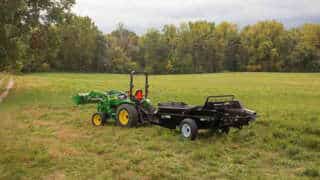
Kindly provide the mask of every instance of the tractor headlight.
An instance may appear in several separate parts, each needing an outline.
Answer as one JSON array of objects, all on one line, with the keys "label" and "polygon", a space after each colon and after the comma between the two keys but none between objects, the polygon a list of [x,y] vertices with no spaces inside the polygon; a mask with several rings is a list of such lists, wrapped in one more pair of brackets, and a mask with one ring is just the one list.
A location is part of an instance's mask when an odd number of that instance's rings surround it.
[{"label": "tractor headlight", "polygon": [[127,98],[127,95],[125,94],[121,94],[117,97],[122,100]]}]

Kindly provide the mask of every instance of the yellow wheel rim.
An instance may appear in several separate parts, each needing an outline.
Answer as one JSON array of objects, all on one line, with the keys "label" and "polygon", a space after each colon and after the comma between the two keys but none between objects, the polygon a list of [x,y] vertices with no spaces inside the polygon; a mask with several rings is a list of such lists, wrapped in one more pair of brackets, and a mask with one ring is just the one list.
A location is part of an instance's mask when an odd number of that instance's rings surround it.
[{"label": "yellow wheel rim", "polygon": [[93,122],[96,126],[100,126],[102,123],[102,119],[101,115],[97,114],[96,115],[95,114],[93,118]]},{"label": "yellow wheel rim", "polygon": [[119,121],[122,125],[127,125],[129,121],[129,115],[127,110],[126,109],[122,109],[119,113],[118,117]]}]

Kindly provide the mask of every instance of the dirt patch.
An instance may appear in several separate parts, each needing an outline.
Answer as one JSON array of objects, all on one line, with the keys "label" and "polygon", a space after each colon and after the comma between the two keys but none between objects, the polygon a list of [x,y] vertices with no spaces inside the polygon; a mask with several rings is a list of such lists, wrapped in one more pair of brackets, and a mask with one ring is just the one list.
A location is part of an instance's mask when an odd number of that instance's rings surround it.
[{"label": "dirt patch", "polygon": [[57,171],[53,172],[54,173],[48,175],[43,178],[45,180],[61,180],[66,179],[65,174],[62,172],[60,171]]},{"label": "dirt patch", "polygon": [[77,138],[81,137],[81,132],[77,130],[68,128],[64,128],[59,130],[58,129],[57,135],[58,139],[65,142],[72,141]]},{"label": "dirt patch", "polygon": [[56,159],[60,159],[68,157],[79,156],[82,154],[77,150],[76,149],[66,145],[56,144],[51,144],[48,151],[50,156],[50,157]]},{"label": "dirt patch", "polygon": [[58,127],[55,122],[49,121],[34,120],[32,123],[34,124],[32,125],[39,126],[51,126]]},{"label": "dirt patch", "polygon": [[0,104],[2,102],[5,97],[7,97],[7,95],[8,95],[10,90],[13,88],[14,84],[14,81],[11,77],[6,87],[4,92],[0,95]]}]

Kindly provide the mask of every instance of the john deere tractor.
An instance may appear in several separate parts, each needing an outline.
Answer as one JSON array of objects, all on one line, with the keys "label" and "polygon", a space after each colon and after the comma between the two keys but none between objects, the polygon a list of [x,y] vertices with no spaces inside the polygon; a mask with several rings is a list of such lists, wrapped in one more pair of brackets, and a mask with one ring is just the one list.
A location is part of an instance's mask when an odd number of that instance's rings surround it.
[{"label": "john deere tractor", "polygon": [[133,79],[134,75],[139,73],[131,72],[130,77],[129,91],[125,92],[116,90],[112,90],[103,92],[92,91],[88,93],[80,93],[73,97],[74,102],[77,104],[97,103],[97,112],[92,115],[92,124],[95,126],[100,126],[106,123],[107,119],[115,119],[116,125],[126,127],[133,127],[140,124],[149,123],[172,129],[179,128],[183,137],[192,140],[196,138],[199,129],[213,129],[218,130],[224,133],[228,133],[230,128],[232,127],[240,129],[256,118],[256,112],[243,107],[240,101],[234,99],[234,95],[210,96],[207,97],[203,105],[189,105],[183,102],[172,102],[158,103],[157,109],[152,106],[150,101],[148,98],[148,90],[149,86],[147,73],[142,73],[145,77],[145,89],[143,94],[142,89],[138,89],[133,93],[134,84],[133,83]]},{"label": "john deere tractor", "polygon": [[[148,90],[149,86],[148,81],[148,73],[135,73],[134,71],[130,73],[130,78],[129,91],[125,92],[117,90],[112,90],[104,92],[92,91],[88,93],[80,93],[73,97],[74,102],[77,104],[82,104],[97,103],[97,112],[92,115],[92,124],[95,126],[100,126],[104,124],[109,118],[115,119],[117,125],[125,127],[132,127],[145,122],[146,119],[152,118],[154,110],[148,97]],[[133,83],[133,77],[137,74],[145,74],[145,91],[144,95],[142,89],[138,89],[133,93],[134,84]]]}]

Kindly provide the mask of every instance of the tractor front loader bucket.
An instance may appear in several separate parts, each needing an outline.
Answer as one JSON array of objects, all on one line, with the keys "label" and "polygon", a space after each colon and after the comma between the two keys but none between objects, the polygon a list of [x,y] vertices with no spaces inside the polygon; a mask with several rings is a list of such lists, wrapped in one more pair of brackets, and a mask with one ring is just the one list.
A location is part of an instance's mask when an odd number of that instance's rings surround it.
[{"label": "tractor front loader bucket", "polygon": [[92,91],[88,93],[79,93],[76,95],[72,97],[73,102],[78,105],[81,104],[85,104],[96,103],[102,101],[105,95],[104,93]]}]

